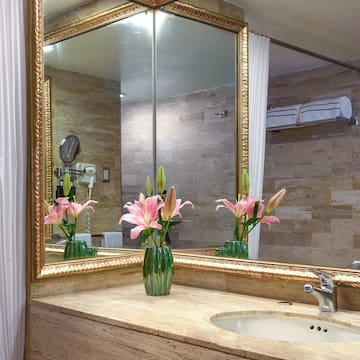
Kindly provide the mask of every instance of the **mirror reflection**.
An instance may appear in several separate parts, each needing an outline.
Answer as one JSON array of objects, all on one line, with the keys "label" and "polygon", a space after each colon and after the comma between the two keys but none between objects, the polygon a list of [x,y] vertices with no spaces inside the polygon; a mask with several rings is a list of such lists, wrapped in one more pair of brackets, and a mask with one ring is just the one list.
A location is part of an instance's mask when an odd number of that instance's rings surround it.
[{"label": "mirror reflection", "polygon": [[[118,225],[124,204],[137,198],[145,189],[145,179],[149,175],[154,183],[154,171],[160,164],[166,168],[168,186],[175,185],[180,198],[192,200],[196,211],[184,211],[184,217],[190,219],[170,234],[173,248],[203,248],[219,245],[232,234],[232,217],[216,216],[215,201],[219,196],[233,198],[235,194],[235,102],[236,34],[165,13],[148,11],[69,39],[44,47],[45,73],[51,84],[52,163],[54,175],[52,181],[53,192],[60,185],[66,172],[70,172],[72,184],[76,189],[76,201],[82,203],[91,199],[98,201],[95,212],[79,218],[78,225],[79,236],[86,238],[90,245],[122,249],[139,247],[139,241],[129,240],[130,224]],[[62,147],[59,155],[59,143],[70,134],[79,139],[81,150],[74,161],[70,161],[70,147]],[[54,228],[52,238],[48,240],[48,246],[55,248],[63,236]],[[154,21],[155,21],[157,62],[153,62],[152,50]]]},{"label": "mirror reflection", "polygon": [[[155,167],[163,166],[166,170],[167,184],[166,191],[172,185],[176,187],[177,197],[183,200],[190,200],[196,209],[184,208],[182,212],[186,221],[168,231],[173,249],[204,248],[216,246],[233,235],[232,217],[222,217],[215,213],[215,201],[220,197],[234,198],[236,169],[235,160],[235,74],[236,61],[235,46],[236,34],[227,31],[186,19],[161,12],[155,12],[155,20],[157,29],[156,40],[157,57],[156,66],[155,150]],[[139,190],[144,191],[144,175],[138,171],[146,165],[147,159],[138,157],[133,148],[139,146],[138,137],[147,134],[143,126],[149,115],[150,100],[130,101],[125,100],[124,111],[122,118],[123,130],[122,145],[123,153],[122,162],[123,178],[130,174],[141,175],[135,191],[127,191],[127,183],[123,180],[123,196],[125,201],[133,201],[138,195]],[[126,242],[129,238],[129,230],[125,222],[123,228]],[[130,125],[133,133],[125,133]]]},{"label": "mirror reflection", "polygon": [[[359,216],[359,151],[358,146],[359,128],[356,121],[359,115],[359,73],[351,70],[272,45],[272,56],[277,58],[277,63],[273,61],[269,83],[268,103],[269,107],[266,137],[264,180],[264,191],[265,197],[276,189],[284,187],[289,189],[283,203],[274,213],[281,219],[281,224],[269,231],[263,226],[261,231],[259,259],[349,268],[352,261],[360,259],[358,216]],[[285,74],[281,74],[281,53],[282,58],[295,59],[298,67],[302,64],[309,69],[286,69]],[[295,112],[289,113],[290,107]]]}]

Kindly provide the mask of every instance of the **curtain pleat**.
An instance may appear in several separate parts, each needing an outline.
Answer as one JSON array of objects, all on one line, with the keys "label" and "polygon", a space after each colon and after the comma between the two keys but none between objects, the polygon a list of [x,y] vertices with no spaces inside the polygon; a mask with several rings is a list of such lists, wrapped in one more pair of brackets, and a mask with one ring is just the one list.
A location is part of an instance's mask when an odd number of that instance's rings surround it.
[{"label": "curtain pleat", "polygon": [[[262,198],[265,153],[267,101],[268,91],[269,65],[269,61],[270,41],[267,37],[254,34],[250,32],[249,35],[249,161],[250,195],[258,198]],[[258,260],[260,229],[260,224],[249,235],[249,258]]]},{"label": "curtain pleat", "polygon": [[14,360],[23,359],[24,351],[26,286],[26,246],[25,233],[26,205],[25,201],[26,181],[26,107],[25,34],[23,0],[0,0],[0,247],[0,360]]}]

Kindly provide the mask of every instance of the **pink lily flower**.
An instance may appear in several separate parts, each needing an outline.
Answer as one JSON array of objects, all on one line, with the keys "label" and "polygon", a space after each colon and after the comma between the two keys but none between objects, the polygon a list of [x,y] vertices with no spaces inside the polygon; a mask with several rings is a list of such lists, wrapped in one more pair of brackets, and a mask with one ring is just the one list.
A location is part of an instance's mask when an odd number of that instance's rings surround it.
[{"label": "pink lily flower", "polygon": [[66,207],[62,206],[52,205],[48,207],[48,215],[46,215],[44,220],[45,222],[45,224],[60,225],[61,225],[64,216],[65,210],[66,212]]},{"label": "pink lily flower", "polygon": [[182,214],[180,212],[180,208],[181,210],[183,206],[187,205],[191,205],[194,210],[194,206],[192,202],[188,200],[187,200],[182,203],[182,201],[181,199],[177,199],[176,202],[176,206],[172,216],[170,217],[172,218],[176,216],[182,217]]},{"label": "pink lily flower", "polygon": [[230,210],[236,218],[240,218],[242,216],[246,213],[246,206],[247,204],[243,201],[240,200],[240,201],[235,202],[235,204],[226,199],[220,199],[216,200],[217,203],[221,202],[224,203],[216,206],[216,211],[220,208],[226,208]]},{"label": "pink lily flower", "polygon": [[259,203],[257,212],[256,217],[261,217],[264,210],[264,206],[263,201],[258,199],[254,197],[248,196],[243,195],[240,200],[236,201],[234,204],[226,199],[219,199],[215,201],[224,203],[216,206],[216,212],[220,208],[226,208],[230,210],[236,218],[240,218],[245,215],[246,215],[250,218],[254,217],[255,203]]},{"label": "pink lily flower", "polygon": [[269,229],[271,229],[271,223],[280,223],[280,220],[275,216],[265,216],[261,219],[260,223],[263,223],[268,225]]},{"label": "pink lily flower", "polygon": [[[248,196],[249,197],[243,196],[242,201],[243,199],[246,203],[246,208],[245,212],[248,217],[250,218],[255,217],[260,218],[263,214],[264,209],[265,211],[265,206],[263,200],[258,199],[254,197]],[[258,203],[257,214],[254,214],[255,207],[256,203]]]},{"label": "pink lily flower", "polygon": [[58,203],[58,206],[63,207],[66,209],[67,209],[70,203],[70,202],[68,197],[60,197],[56,199],[56,203]]},{"label": "pink lily flower", "polygon": [[161,224],[158,223],[158,213],[160,209],[164,206],[164,202],[162,200],[160,196],[156,195],[143,199],[140,195],[140,200],[133,203],[129,202],[124,206],[129,212],[129,213],[122,215],[119,221],[120,225],[124,221],[126,221],[137,226],[130,231],[130,235],[131,239],[136,239],[143,230],[152,228],[161,230],[162,228]]},{"label": "pink lily flower", "polygon": [[162,207],[161,212],[161,216],[164,221],[168,221],[174,217],[177,216],[182,217],[180,210],[183,206],[187,205],[191,205],[193,209],[194,207],[191,201],[186,201],[182,203],[181,199],[176,199],[176,192],[175,187],[172,186],[167,194],[164,207]]},{"label": "pink lily flower", "polygon": [[67,205],[67,209],[71,215],[75,218],[77,218],[83,210],[88,209],[90,209],[94,211],[94,208],[88,204],[95,203],[97,203],[97,201],[92,200],[88,200],[86,203],[82,204],[74,202],[69,202]]}]

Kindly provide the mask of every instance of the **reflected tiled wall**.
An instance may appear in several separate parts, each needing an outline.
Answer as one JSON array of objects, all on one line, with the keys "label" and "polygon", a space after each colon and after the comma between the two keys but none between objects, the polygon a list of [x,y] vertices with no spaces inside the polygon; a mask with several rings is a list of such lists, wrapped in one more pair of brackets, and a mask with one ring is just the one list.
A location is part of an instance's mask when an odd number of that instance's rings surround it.
[{"label": "reflected tiled wall", "polygon": [[[120,228],[118,224],[122,206],[121,191],[120,148],[120,116],[119,83],[114,81],[57,69],[47,68],[45,74],[51,78],[52,127],[53,133],[53,168],[62,164],[59,155],[59,146],[62,139],[68,135],[73,134],[79,136],[81,151],[76,160],[77,162],[92,163],[97,166],[97,179],[92,192],[92,198],[99,202],[95,206],[96,212],[91,214],[91,233],[96,234],[106,231],[114,231]],[[77,201],[82,202],[87,201],[87,185],[77,184]],[[80,216],[78,232],[86,232],[86,213]],[[109,183],[103,183],[102,167],[109,167],[111,176]],[[54,189],[58,182],[54,181]]]},{"label": "reflected tiled wall", "polygon": [[[275,191],[283,187],[287,188],[288,192],[282,206],[276,211],[276,215],[281,219],[281,223],[276,225],[269,232],[263,225],[260,246],[260,259],[345,267],[354,259],[360,259],[360,127],[340,123],[330,123],[302,128],[283,130],[279,132],[267,132],[264,195],[266,199]],[[269,103],[274,107],[308,102],[314,100],[347,95],[352,99],[354,117],[360,115],[360,74],[335,66],[329,66],[324,68],[273,78],[269,82]]]},{"label": "reflected tiled wall", "polygon": [[[233,217],[226,210],[215,212],[215,199],[222,198],[235,199],[235,157],[234,134],[234,110],[235,94],[233,86],[227,86],[159,100],[157,106],[157,163],[165,167],[168,185],[176,185],[178,197],[184,200],[191,200],[195,206],[194,210],[187,206],[182,212],[184,219],[190,220],[171,229],[170,234],[173,248],[202,247],[221,244],[226,240],[233,238]],[[133,184],[137,185],[137,189],[130,188],[131,182],[125,183],[123,188],[124,200],[129,200],[127,188],[131,190],[133,196],[144,189],[145,178],[149,173],[143,172],[143,167],[148,165],[149,154],[150,148],[145,134],[152,132],[149,123],[151,112],[150,102],[138,102],[130,104],[124,104],[122,114],[123,144],[123,173],[128,176],[132,173]],[[222,118],[214,113],[227,109],[227,116]],[[140,145],[146,149],[143,160],[139,152]],[[131,147],[131,151],[126,151],[125,140]],[[141,175],[140,180],[135,174]],[[128,229],[124,234],[128,236]]]}]

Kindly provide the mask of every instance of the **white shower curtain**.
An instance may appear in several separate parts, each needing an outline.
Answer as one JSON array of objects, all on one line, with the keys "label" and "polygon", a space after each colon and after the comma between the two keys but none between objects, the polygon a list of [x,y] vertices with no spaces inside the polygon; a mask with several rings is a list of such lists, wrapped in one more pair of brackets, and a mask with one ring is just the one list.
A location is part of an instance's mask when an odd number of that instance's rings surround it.
[{"label": "white shower curtain", "polygon": [[[262,197],[265,150],[267,102],[268,90],[269,64],[269,59],[270,39],[250,32],[249,35],[249,125],[249,167],[250,189],[250,195],[258,198]],[[249,235],[249,257],[252,259],[257,259],[259,250],[260,224]]]},{"label": "white shower curtain", "polygon": [[26,279],[25,260],[26,252],[25,227],[26,155],[26,100],[25,45],[23,0],[0,0],[0,360],[18,360],[23,359],[24,347],[25,325]]}]

